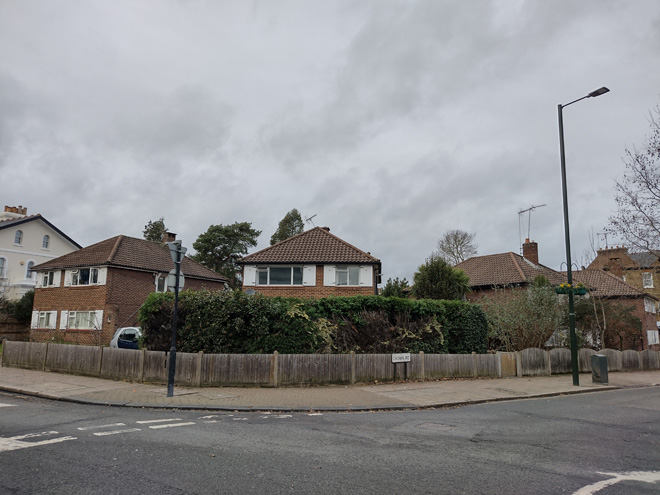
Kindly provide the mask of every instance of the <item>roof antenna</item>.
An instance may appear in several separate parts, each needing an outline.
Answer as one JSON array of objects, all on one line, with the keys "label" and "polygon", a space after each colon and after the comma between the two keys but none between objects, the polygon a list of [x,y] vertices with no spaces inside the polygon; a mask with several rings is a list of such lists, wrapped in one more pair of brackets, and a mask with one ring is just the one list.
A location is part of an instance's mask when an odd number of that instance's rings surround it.
[{"label": "roof antenna", "polygon": [[608,233],[607,232],[603,232],[601,233],[597,233],[597,238],[600,239],[601,237],[601,235],[604,239],[605,245],[605,249],[608,249],[608,241],[607,237]]},{"label": "roof antenna", "polygon": [[541,205],[534,205],[529,208],[522,210],[518,210],[519,220],[519,231],[520,251],[522,255],[522,231],[524,227],[523,222],[523,214],[528,212],[528,223],[527,234],[526,239],[530,240],[531,220],[531,212],[537,208],[543,207],[547,204],[543,204]]},{"label": "roof antenna", "polygon": [[305,217],[305,221],[315,227],[315,225],[313,221],[313,218],[318,215],[316,214],[313,215],[309,217]]}]

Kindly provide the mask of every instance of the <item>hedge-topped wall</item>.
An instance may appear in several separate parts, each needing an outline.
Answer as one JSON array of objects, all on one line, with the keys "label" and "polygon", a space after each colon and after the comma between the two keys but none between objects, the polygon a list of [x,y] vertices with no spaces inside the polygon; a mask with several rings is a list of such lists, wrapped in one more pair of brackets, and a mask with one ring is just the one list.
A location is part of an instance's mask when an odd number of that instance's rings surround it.
[{"label": "hedge-topped wall", "polygon": [[[432,353],[485,353],[487,349],[487,322],[484,314],[478,306],[459,301],[413,300],[375,296],[335,297],[312,300],[248,295],[240,291],[229,292],[183,291],[179,295],[177,335],[177,350],[184,352],[227,353],[271,353],[276,350],[284,354],[357,352],[363,353],[419,352]],[[169,350],[171,342],[171,326],[174,298],[172,293],[152,293],[139,311],[139,317],[144,333],[144,346],[151,350]]]}]

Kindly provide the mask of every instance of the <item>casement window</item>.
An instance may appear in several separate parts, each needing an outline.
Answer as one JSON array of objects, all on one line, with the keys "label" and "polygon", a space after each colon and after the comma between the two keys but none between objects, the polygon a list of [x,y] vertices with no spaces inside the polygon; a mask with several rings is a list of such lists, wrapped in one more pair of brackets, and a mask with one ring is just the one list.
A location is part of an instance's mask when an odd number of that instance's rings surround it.
[{"label": "casement window", "polygon": [[647,344],[649,345],[660,344],[660,341],[659,334],[658,330],[647,330]]},{"label": "casement window", "polygon": [[258,267],[256,271],[257,276],[256,281],[256,285],[303,285],[303,266],[283,266],[273,265],[275,266],[262,267]]},{"label": "casement window", "polygon": [[22,243],[23,238],[23,234],[22,230],[18,230],[15,233],[14,245],[21,245]]},{"label": "casement window", "polygon": [[167,284],[166,283],[167,279],[167,275],[165,274],[157,274],[155,278],[156,292],[166,292],[167,288]]},{"label": "casement window", "polygon": [[649,298],[645,298],[644,301],[645,311],[651,313],[655,314],[656,312],[656,305],[655,301]]},{"label": "casement window", "polygon": [[32,314],[31,328],[51,329],[55,329],[56,327],[57,311],[33,311]]},{"label": "casement window", "polygon": [[358,286],[359,284],[360,267],[356,265],[338,265],[336,268],[336,282],[335,282],[337,286]]},{"label": "casement window", "polygon": [[0,257],[0,279],[5,278],[6,278],[7,274],[6,275],[7,269],[7,259],[3,257]]},{"label": "casement window", "polygon": [[49,235],[45,235],[43,236],[42,247],[44,249],[49,249],[50,237]]},{"label": "casement window", "polygon": [[48,271],[50,272],[45,272],[41,274],[41,287],[60,287],[60,271]]},{"label": "casement window", "polygon": [[61,325],[68,329],[93,329],[100,330],[102,326],[103,311],[68,311],[68,313],[63,311],[62,314],[62,320]]},{"label": "casement window", "polygon": [[643,288],[652,288],[654,287],[653,280],[653,276],[652,272],[643,272],[642,275],[642,282]]},{"label": "casement window", "polygon": [[91,285],[98,284],[99,278],[99,272],[98,268],[83,268],[72,271],[72,277],[71,284],[75,286],[78,285]]}]

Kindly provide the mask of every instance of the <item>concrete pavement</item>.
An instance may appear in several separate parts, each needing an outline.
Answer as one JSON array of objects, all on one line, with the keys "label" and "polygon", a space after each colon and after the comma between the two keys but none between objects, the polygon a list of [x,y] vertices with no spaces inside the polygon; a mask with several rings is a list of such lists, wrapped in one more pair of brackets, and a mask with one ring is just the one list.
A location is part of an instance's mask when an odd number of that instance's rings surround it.
[{"label": "concrete pavement", "polygon": [[660,371],[609,373],[609,385],[593,384],[590,374],[580,374],[580,387],[572,386],[572,375],[496,379],[450,379],[437,381],[329,386],[265,388],[249,387],[227,387],[189,388],[175,385],[173,397],[167,398],[167,386],[107,380],[98,378],[4,367],[0,367],[0,390],[80,403],[132,407],[242,411],[366,411],[449,407],[486,402],[555,396],[567,394],[592,392],[630,387],[660,386]]}]

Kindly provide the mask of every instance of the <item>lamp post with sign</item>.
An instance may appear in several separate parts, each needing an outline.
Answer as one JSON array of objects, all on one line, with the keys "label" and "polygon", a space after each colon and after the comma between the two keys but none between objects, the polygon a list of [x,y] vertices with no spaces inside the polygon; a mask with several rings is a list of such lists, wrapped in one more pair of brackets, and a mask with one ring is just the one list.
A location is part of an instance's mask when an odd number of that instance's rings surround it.
[{"label": "lamp post with sign", "polygon": [[175,299],[172,324],[172,337],[169,361],[168,376],[167,397],[173,397],[174,393],[174,382],[176,363],[176,348],[177,326],[178,296],[179,290],[183,287],[184,281],[181,271],[181,262],[187,250],[182,244],[180,240],[175,241],[166,243],[170,251],[175,267],[169,274],[168,279],[168,287],[172,290],[171,282],[174,282],[174,288]]}]

